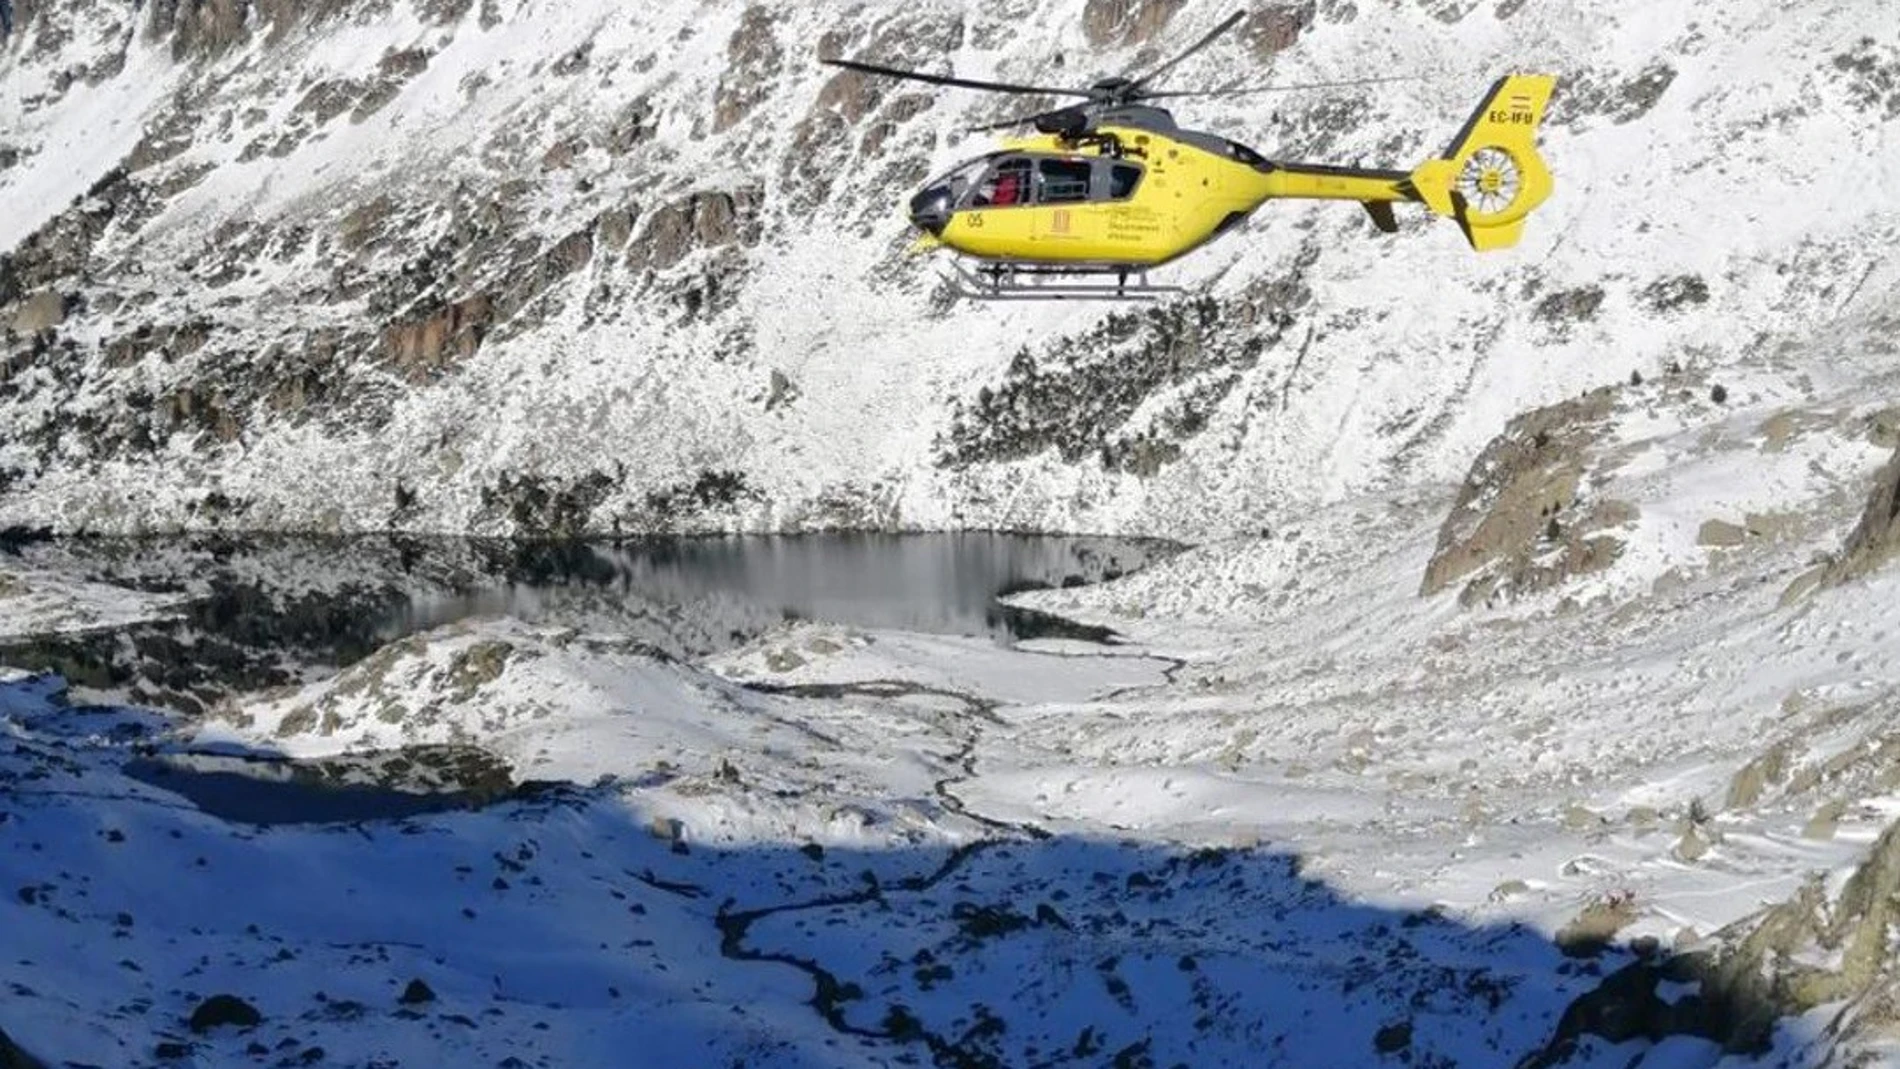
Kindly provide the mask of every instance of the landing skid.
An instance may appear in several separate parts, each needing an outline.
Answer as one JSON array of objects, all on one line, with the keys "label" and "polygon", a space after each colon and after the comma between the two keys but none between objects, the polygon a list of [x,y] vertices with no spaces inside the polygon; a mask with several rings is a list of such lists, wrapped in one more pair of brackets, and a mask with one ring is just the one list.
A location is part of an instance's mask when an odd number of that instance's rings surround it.
[{"label": "landing skid", "polygon": [[958,296],[973,300],[1104,300],[1149,301],[1184,292],[1183,287],[1149,284],[1146,270],[1111,266],[1002,263],[979,263],[974,266],[952,260],[951,267],[955,277],[949,280]]}]

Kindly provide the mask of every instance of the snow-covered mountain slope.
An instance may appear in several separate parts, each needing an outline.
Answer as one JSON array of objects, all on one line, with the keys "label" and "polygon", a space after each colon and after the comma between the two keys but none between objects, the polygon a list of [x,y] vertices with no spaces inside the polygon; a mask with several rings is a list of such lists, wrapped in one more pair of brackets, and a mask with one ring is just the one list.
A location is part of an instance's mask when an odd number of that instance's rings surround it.
[{"label": "snow-covered mountain slope", "polygon": [[[635,1049],[664,1064],[1327,1065],[1894,1064],[1900,981],[1889,946],[1900,907],[1900,569],[1899,267],[1900,44],[1883,0],[1557,3],[1372,0],[1272,4],[1180,72],[1180,87],[1411,72],[1418,80],[1366,90],[1197,103],[1182,116],[1286,157],[1404,164],[1435,151],[1501,70],[1552,70],[1561,89],[1542,144],[1559,186],[1514,251],[1479,258],[1451,228],[1414,217],[1383,238],[1350,206],[1278,205],[1174,271],[1197,295],[1152,307],[956,305],[905,245],[896,207],[916,181],[987,144],[958,133],[1006,103],[870,81],[815,64],[831,53],[1024,81],[1080,81],[1154,61],[1229,12],[1174,0],[881,4],[172,0],[135,7],[14,0],[0,87],[0,526],[438,529],[542,534],[747,527],[1050,527],[1175,535],[1197,548],[1122,580],[1017,600],[1119,632],[1117,645],[961,637],[780,619],[716,602],[702,620],[581,590],[560,608],[585,621],[469,620],[395,641],[338,672],[287,673],[268,691],[126,694],[191,716],[62,705],[49,676],[0,676],[0,928],[9,935],[1,1046],[97,1065],[165,1060],[613,1064]],[[230,824],[191,804],[190,784],[307,755],[374,777],[445,744],[481,746],[529,786],[475,810],[341,827]],[[47,547],[0,567],[6,660],[47,668],[38,636],[198,612],[176,561],[99,572]],[[360,567],[267,558],[303,585],[257,602],[287,616],[464,592],[477,562],[415,561],[399,548]],[[250,1029],[189,1024],[221,992],[262,1014]]]},{"label": "snow-covered mountain slope", "polygon": [[[0,680],[1,774],[9,792],[0,869],[20,890],[9,910],[9,1035],[41,1056],[99,1064],[224,1064],[250,1055],[315,1064],[495,1063],[844,1065],[1237,1064],[1334,1065],[1394,1058],[1431,1064],[1512,1064],[1564,1041],[1563,1012],[1638,957],[1415,896],[1347,897],[1306,856],[1256,838],[1243,823],[1186,840],[1155,827],[990,815],[999,782],[976,765],[987,740],[1067,707],[1154,692],[1166,663],[1148,655],[1059,647],[988,651],[956,638],[858,634],[804,625],[718,666],[758,688],[786,644],[809,655],[769,699],[723,700],[735,684],[700,675],[699,695],[642,710],[623,707],[651,689],[607,659],[511,656],[463,707],[503,711],[519,685],[540,697],[545,752],[521,754],[538,774],[590,775],[612,760],[627,772],[585,789],[540,789],[468,812],[340,825],[224,823],[131,773],[128,755],[171,748],[154,717],[62,705],[49,679]],[[601,745],[604,719],[664,732],[700,720],[732,732],[716,766],[704,752]],[[370,712],[389,699],[421,704],[456,684],[396,669],[372,695],[349,673],[317,695]],[[1770,1018],[1737,1049],[1810,1050],[1813,1028]],[[1122,776],[1115,785],[1132,820],[1181,788]],[[1714,1064],[1724,1032],[1690,1029],[1668,1049]],[[1571,1029],[1589,1064],[1624,1065],[1630,1054]],[[535,638],[501,625],[481,639],[528,650]],[[297,748],[307,739],[276,721],[267,736]],[[443,658],[465,651],[461,636],[446,636]],[[790,749],[774,733],[806,735]]]},{"label": "snow-covered mountain slope", "polygon": [[[709,656],[671,657],[634,639],[503,619],[466,622],[398,641],[333,676],[234,700],[196,721],[60,704],[44,676],[0,681],[0,877],[14,885],[7,1035],[46,1056],[113,1064],[234,1060],[253,1043],[319,1064],[436,1058],[611,1063],[632,1043],[659,1059],[777,1065],[1258,1064],[1594,1065],[1886,1064],[1892,1057],[1896,688],[1895,501],[1894,413],[1835,396],[1794,410],[1740,378],[1723,403],[1685,371],[1528,412],[1475,467],[1450,515],[1439,492],[1348,500],[1272,532],[1204,545],[1116,582],[1022,595],[1036,607],[1115,626],[1122,643],[996,640],[795,622]],[[214,818],[192,786],[252,761],[260,812],[289,753],[387,770],[426,763],[438,744],[481,745],[523,780],[572,784],[480,795],[481,811],[257,828]],[[1872,374],[1888,343],[1877,333],[1842,331],[1834,359],[1847,378]],[[191,1026],[222,993],[258,1012],[254,1025]],[[41,603],[112,604],[97,585],[42,586]],[[429,985],[434,1001],[402,1001],[410,977]],[[224,764],[178,753],[210,746]]]},{"label": "snow-covered mountain slope", "polygon": [[[395,643],[333,677],[232,703],[207,722],[169,726],[150,715],[62,706],[43,677],[0,682],[2,875],[22,890],[11,910],[9,1034],[41,1055],[106,1064],[233,1061],[253,1044],[316,1064],[441,1059],[612,1064],[637,1048],[663,1063],[1064,1065],[1273,1064],[1638,1065],[1883,1064],[1890,1056],[1892,837],[1897,581],[1890,568],[1842,585],[1810,581],[1810,563],[1850,538],[1877,421],[1847,408],[1815,410],[1794,429],[1709,445],[1670,420],[1710,402],[1624,388],[1604,407],[1580,485],[1649,513],[1654,498],[1742,510],[1748,495],[1702,503],[1681,485],[1739,486],[1758,463],[1788,484],[1781,521],[1738,520],[1739,541],[1683,542],[1701,509],[1613,528],[1627,548],[1551,589],[1504,585],[1462,607],[1451,588],[1421,599],[1415,587],[1439,549],[1437,499],[1350,501],[1277,533],[1205,546],[1117,582],[1025,596],[1041,607],[1114,624],[1124,644],[1021,643],[796,623],[705,659],[668,658],[635,642],[506,620],[472,621]],[[466,812],[336,826],[227,824],[189,806],[190,787],[134,773],[140,761],[177,762],[182,736],[228,753],[421,756],[415,744],[479,743],[521,779],[574,783]],[[234,994],[261,1015],[254,1026],[191,1027],[215,994]],[[412,977],[434,998],[403,1001]]]},{"label": "snow-covered mountain slope", "polygon": [[1352,206],[1269,205],[1241,232],[1170,270],[1203,296],[1154,308],[947,305],[929,262],[904,256],[900,203],[925,175],[990,144],[959,132],[1012,102],[873,80],[818,65],[829,54],[1032,81],[1076,82],[1153,61],[1230,13],[1221,4],[1080,0],[1046,4],[528,3],[508,0],[341,0],[315,5],[187,0],[132,9],[67,0],[22,0],[0,56],[1,323],[8,361],[0,392],[0,521],[90,530],[198,527],[573,531],[830,526],[1014,526],[1213,536],[1254,528],[1317,503],[1456,478],[1507,419],[1524,409],[1675,364],[1720,378],[1753,367],[1793,399],[1809,386],[1777,353],[1830,338],[1843,317],[1893,311],[1895,206],[1900,56],[1882,0],[1553,3],[1348,1],[1270,5],[1175,76],[1180,88],[1406,73],[1413,82],[1184,104],[1180,116],[1281,157],[1407,165],[1437,150],[1501,71],[1550,70],[1561,84],[1543,144],[1559,186],[1516,250],[1480,258],[1449,227],[1407,215],[1400,235],[1378,236]]},{"label": "snow-covered mountain slope", "polygon": [[[1115,627],[1146,652],[1184,658],[1169,689],[1035,711],[986,736],[964,796],[980,811],[1061,831],[1133,822],[1150,834],[1192,838],[1249,830],[1269,842],[1295,844],[1313,872],[1360,900],[1439,901],[1470,921],[1525,919],[1565,940],[1614,937],[1633,946],[1675,947],[1663,964],[1622,973],[1565,1011],[1566,1028],[1637,1045],[1634,1064],[1667,1063],[1668,1036],[1711,1035],[1734,1050],[1769,1014],[1808,1020],[1818,1047],[1782,1051],[1779,1064],[1892,1064],[1894,1006],[1894,716],[1900,709],[1900,614],[1896,614],[1900,414],[1865,403],[1868,381],[1891,383],[1892,335],[1845,326],[1825,353],[1854,389],[1789,408],[1759,381],[1712,402],[1710,385],[1676,376],[1613,388],[1525,414],[1476,462],[1450,516],[1437,496],[1351,500],[1270,535],[1208,544],[1113,585],[1024,596],[1038,607]],[[1702,1004],[1685,1013],[1663,991],[1695,991]],[[1555,1037],[1546,1053],[1585,1055]]]}]

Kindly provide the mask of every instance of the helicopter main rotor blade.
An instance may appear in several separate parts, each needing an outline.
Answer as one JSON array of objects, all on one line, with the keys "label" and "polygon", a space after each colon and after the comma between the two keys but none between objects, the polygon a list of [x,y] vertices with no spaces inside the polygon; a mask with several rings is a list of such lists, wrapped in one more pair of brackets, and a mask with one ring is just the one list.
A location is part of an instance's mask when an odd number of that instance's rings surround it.
[{"label": "helicopter main rotor blade", "polygon": [[1338,81],[1227,87],[1207,90],[1167,91],[1143,94],[1143,99],[1213,97],[1261,93],[1349,87],[1374,84],[1417,80],[1417,76],[1397,75]]},{"label": "helicopter main rotor blade", "polygon": [[1246,13],[1242,11],[1233,14],[1184,51],[1142,76],[1131,79],[1132,84],[1139,87],[1153,82],[1182,62],[1199,52],[1242,20]]},{"label": "helicopter main rotor blade", "polygon": [[1091,94],[1086,91],[1067,88],[1038,87],[930,74],[844,59],[820,59],[821,63],[867,73],[950,86],[1005,93],[1058,95],[1088,98]]}]

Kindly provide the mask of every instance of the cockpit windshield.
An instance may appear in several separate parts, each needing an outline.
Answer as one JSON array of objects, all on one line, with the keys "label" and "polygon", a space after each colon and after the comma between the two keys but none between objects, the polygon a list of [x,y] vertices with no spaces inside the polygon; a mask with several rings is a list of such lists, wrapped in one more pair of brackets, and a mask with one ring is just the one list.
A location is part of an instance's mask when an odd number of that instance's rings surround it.
[{"label": "cockpit windshield", "polygon": [[941,233],[955,207],[988,167],[992,157],[986,156],[962,164],[929,182],[910,202],[910,214],[914,224],[932,233]]},{"label": "cockpit windshield", "polygon": [[982,174],[987,167],[992,157],[986,156],[963,163],[927,183],[923,190],[925,194],[941,191],[949,191],[953,202],[961,199],[964,193]]}]

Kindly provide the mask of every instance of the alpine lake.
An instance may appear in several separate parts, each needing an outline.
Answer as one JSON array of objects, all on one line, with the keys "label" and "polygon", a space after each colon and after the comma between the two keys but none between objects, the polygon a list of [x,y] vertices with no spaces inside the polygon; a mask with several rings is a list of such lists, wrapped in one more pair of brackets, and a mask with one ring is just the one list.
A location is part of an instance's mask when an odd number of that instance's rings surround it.
[{"label": "alpine lake", "polygon": [[1114,538],[993,533],[752,535],[542,542],[436,537],[185,536],[129,539],[61,539],[14,532],[0,539],[0,571],[96,591],[123,590],[130,622],[47,626],[0,616],[0,667],[60,676],[69,686],[61,732],[116,737],[126,746],[125,772],[230,821],[265,824],[399,819],[560,788],[514,781],[506,767],[476,747],[440,746],[312,760],[198,747],[179,741],[179,733],[215,706],[267,689],[304,684],[340,670],[394,641],[473,618],[507,616],[546,626],[635,636],[669,656],[690,659],[743,645],[795,619],[857,628],[983,636],[1003,644],[1050,638],[1112,644],[1112,632],[1009,604],[1010,593],[1109,581],[1178,552],[1170,543]]}]

